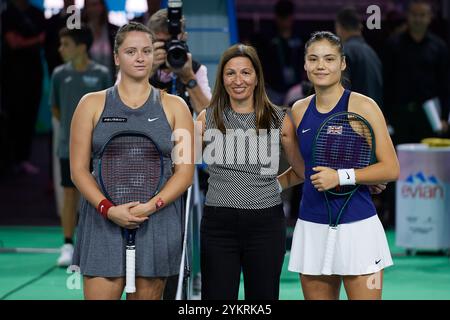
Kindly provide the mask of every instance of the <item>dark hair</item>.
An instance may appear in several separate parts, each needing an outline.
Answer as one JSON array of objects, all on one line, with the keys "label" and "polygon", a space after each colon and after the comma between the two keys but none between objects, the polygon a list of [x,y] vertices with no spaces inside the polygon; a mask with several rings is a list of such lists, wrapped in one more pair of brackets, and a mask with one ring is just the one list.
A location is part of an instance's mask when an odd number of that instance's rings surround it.
[{"label": "dark hair", "polygon": [[238,57],[245,57],[250,60],[255,70],[257,81],[257,85],[254,92],[253,99],[255,109],[257,133],[261,129],[270,129],[271,121],[275,121],[275,125],[278,127],[281,125],[275,111],[276,106],[269,100],[265,89],[263,71],[261,63],[256,51],[252,46],[241,44],[235,44],[227,49],[222,55],[217,70],[215,85],[210,105],[213,109],[213,115],[216,126],[224,134],[226,129],[223,120],[223,112],[225,108],[230,107],[230,99],[223,82],[223,73],[226,63],[232,59]]},{"label": "dark hair", "polygon": [[[307,50],[312,43],[319,41],[326,40],[330,43],[338,48],[338,51],[343,59],[345,56],[344,51],[341,39],[338,36],[331,32],[327,31],[317,31],[313,33],[312,34],[310,38],[306,43],[305,46],[305,57],[307,53]],[[342,74],[340,82],[345,87],[347,87],[349,83],[350,85],[350,79],[346,78],[344,74]],[[311,94],[314,92],[312,90]]]},{"label": "dark hair", "polygon": [[152,41],[154,39],[154,35],[152,31],[146,26],[144,24],[137,22],[132,21],[128,23],[119,28],[115,37],[114,46],[114,53],[116,54],[118,53],[118,49],[124,41],[127,34],[129,32],[135,31],[147,33],[150,37]]},{"label": "dark hair", "polygon": [[274,7],[274,11],[276,16],[281,18],[285,18],[294,14],[294,11],[295,7],[292,1],[288,0],[281,0],[277,2]]},{"label": "dark hair", "polygon": [[82,24],[79,28],[69,29],[65,27],[60,30],[59,32],[59,36],[60,38],[64,37],[68,37],[72,39],[74,41],[76,45],[85,44],[86,46],[86,51],[90,51],[89,50],[93,42],[93,36],[92,32],[89,27],[85,26],[87,25]]},{"label": "dark hair", "polygon": [[336,17],[336,21],[344,30],[351,31],[357,31],[361,30],[361,22],[360,17],[358,13],[354,7],[347,7],[345,8],[344,8],[338,12]]},{"label": "dark hair", "polygon": [[307,49],[311,46],[312,43],[319,41],[326,40],[330,42],[333,45],[337,47],[339,52],[341,56],[344,56],[344,52],[342,42],[340,38],[338,36],[331,32],[327,31],[317,31],[313,33],[312,32],[310,39],[306,42],[305,47],[305,57],[307,53]]}]

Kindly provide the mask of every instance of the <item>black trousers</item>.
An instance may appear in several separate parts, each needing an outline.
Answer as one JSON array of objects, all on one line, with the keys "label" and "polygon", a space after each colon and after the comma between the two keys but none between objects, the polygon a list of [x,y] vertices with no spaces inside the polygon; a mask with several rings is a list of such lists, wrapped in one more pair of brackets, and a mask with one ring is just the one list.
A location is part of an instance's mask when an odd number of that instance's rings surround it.
[{"label": "black trousers", "polygon": [[201,224],[201,249],[202,299],[209,300],[238,300],[241,269],[243,273],[245,296],[245,300],[278,300],[280,278],[286,247],[286,224],[282,204],[274,207],[260,210],[250,210],[205,206]]}]

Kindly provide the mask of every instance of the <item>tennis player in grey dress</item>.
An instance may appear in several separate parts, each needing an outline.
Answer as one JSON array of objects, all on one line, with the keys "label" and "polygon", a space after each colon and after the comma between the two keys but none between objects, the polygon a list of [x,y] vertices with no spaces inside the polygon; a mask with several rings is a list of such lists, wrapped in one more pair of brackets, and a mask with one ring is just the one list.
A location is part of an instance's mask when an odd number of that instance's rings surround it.
[{"label": "tennis player in grey dress", "polygon": [[[70,155],[72,179],[83,197],[80,212],[73,264],[78,265],[84,280],[84,294],[86,299],[120,299],[125,285],[125,243],[122,230],[139,228],[136,234],[136,292],[127,294],[127,299],[161,299],[167,277],[177,274],[181,259],[182,243],[182,213],[181,196],[192,183],[193,171],[193,121],[188,108],[182,99],[162,92],[152,87],[148,81],[153,59],[153,52],[151,32],[144,25],[132,22],[122,27],[117,34],[115,44],[115,63],[120,69],[122,78],[117,85],[106,90],[88,94],[82,98],[75,112],[71,128]],[[163,186],[160,192],[146,203],[130,203],[117,206],[110,206],[99,188],[97,167],[101,148],[113,134],[128,130],[142,132],[149,136],[159,147],[164,159],[164,169]],[[180,131],[190,134],[191,140],[184,143],[182,149],[187,161],[178,161],[170,156],[174,147],[181,147],[170,137]],[[89,164],[92,156],[94,172],[89,172]]]}]

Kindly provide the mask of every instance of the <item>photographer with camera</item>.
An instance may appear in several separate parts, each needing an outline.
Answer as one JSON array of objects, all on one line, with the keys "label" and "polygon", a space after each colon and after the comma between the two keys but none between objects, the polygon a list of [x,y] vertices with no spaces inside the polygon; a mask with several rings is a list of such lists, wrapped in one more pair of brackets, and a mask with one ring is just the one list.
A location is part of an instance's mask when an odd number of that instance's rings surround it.
[{"label": "photographer with camera", "polygon": [[[184,30],[185,24],[182,14],[181,1],[172,1],[168,0],[168,9],[162,9],[154,13],[150,18],[147,25],[154,35],[154,41],[153,65],[150,78],[151,85],[157,88],[166,90],[168,93],[177,95],[184,99],[192,112],[199,113],[204,109],[209,106],[212,94],[209,86],[206,67],[193,59],[189,51],[186,43],[187,35]],[[174,299],[177,290],[178,276],[172,276],[167,279],[163,300],[169,300]],[[201,191],[206,189],[208,175],[202,170],[198,170],[199,183]]]},{"label": "photographer with camera", "polygon": [[181,7],[173,7],[169,2],[169,8],[160,10],[151,16],[148,22],[148,27],[153,31],[156,40],[154,43],[154,59],[150,82],[154,86],[161,89],[166,89],[168,93],[175,94],[183,98],[193,111],[199,113],[209,105],[211,97],[211,90],[209,86],[206,67],[193,59],[191,54],[188,49],[186,42],[187,35],[184,31],[184,20],[181,13]]}]

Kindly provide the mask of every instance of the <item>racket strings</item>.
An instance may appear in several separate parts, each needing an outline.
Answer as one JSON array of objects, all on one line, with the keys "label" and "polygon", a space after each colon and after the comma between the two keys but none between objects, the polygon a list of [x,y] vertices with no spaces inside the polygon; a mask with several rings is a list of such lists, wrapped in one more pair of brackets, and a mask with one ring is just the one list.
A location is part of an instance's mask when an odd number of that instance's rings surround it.
[{"label": "racket strings", "polygon": [[334,169],[351,168],[363,168],[370,164],[372,157],[372,135],[370,130],[364,122],[356,118],[352,118],[347,115],[343,115],[332,119],[323,126],[317,136],[315,152],[315,164],[330,167]]},{"label": "racket strings", "polygon": [[143,136],[118,136],[109,142],[102,155],[102,173],[103,183],[110,199],[116,204],[122,204],[134,201],[147,202],[156,192],[159,184],[161,173],[161,159],[159,151],[154,143],[149,139]]},{"label": "racket strings", "polygon": [[[329,167],[336,170],[351,168],[358,169],[366,167],[371,163],[373,157],[372,144],[373,139],[372,132],[365,122],[353,115],[343,114],[334,117],[327,121],[321,128],[316,137],[314,156],[314,162],[316,166],[320,166]],[[337,192],[344,193],[351,191],[355,186],[340,186]]]}]

